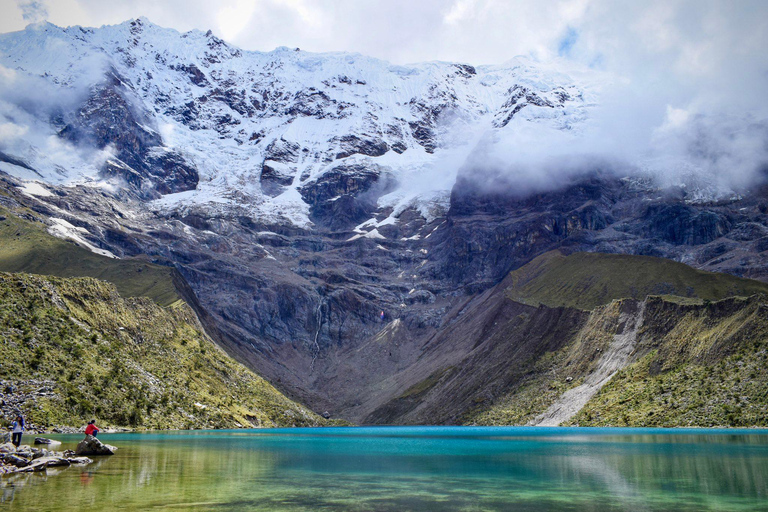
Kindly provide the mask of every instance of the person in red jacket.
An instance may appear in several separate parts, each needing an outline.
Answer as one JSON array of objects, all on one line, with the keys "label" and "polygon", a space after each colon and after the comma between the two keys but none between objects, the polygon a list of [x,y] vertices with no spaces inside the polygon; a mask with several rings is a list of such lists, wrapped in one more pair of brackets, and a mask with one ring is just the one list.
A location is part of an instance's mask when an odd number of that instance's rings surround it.
[{"label": "person in red jacket", "polygon": [[92,419],[87,425],[85,429],[85,435],[92,435],[90,436],[96,437],[98,433],[100,430],[95,424],[95,419]]}]

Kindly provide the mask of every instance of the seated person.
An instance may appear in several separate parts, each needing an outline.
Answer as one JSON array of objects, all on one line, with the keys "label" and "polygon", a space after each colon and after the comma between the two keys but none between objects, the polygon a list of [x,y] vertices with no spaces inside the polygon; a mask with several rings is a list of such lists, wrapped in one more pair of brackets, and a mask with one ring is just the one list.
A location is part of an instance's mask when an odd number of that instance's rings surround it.
[{"label": "seated person", "polygon": [[85,433],[86,435],[90,435],[94,437],[96,437],[98,433],[100,430],[95,424],[95,419],[92,419],[87,425],[85,429]]}]

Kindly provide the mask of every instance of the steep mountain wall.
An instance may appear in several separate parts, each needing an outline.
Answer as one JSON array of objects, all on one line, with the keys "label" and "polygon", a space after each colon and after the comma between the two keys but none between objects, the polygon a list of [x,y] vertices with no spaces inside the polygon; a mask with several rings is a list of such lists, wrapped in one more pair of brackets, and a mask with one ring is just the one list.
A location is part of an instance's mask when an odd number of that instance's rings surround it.
[{"label": "steep mountain wall", "polygon": [[[611,289],[602,288],[600,281],[616,263],[616,255],[575,254],[565,258],[559,254],[544,255],[512,274],[480,300],[470,303],[442,334],[423,347],[417,362],[399,375],[398,397],[382,404],[367,417],[368,421],[389,423],[554,424],[637,425],[733,425],[764,424],[766,405],[763,394],[765,374],[759,367],[766,352],[768,322],[764,314],[768,285],[698,271],[682,266],[670,277],[688,279],[684,288],[693,297],[651,296],[641,300],[614,298],[633,294],[639,285],[637,269],[645,269],[645,283],[660,283],[670,264],[667,260],[621,256],[622,273],[614,275]],[[521,297],[532,300],[531,290],[544,290],[540,298],[551,297],[549,289],[538,285],[558,279],[563,290],[579,290],[579,294],[565,291],[557,299],[571,302],[573,306],[546,305],[536,300],[536,307],[520,303]],[[727,298],[714,302],[696,297],[716,290],[758,293],[747,298]],[[585,309],[595,296],[585,280],[597,287],[607,304]],[[663,408],[672,397],[680,417]],[[560,272],[565,268],[572,269],[567,279]],[[717,376],[717,381],[705,383],[707,377]]]}]

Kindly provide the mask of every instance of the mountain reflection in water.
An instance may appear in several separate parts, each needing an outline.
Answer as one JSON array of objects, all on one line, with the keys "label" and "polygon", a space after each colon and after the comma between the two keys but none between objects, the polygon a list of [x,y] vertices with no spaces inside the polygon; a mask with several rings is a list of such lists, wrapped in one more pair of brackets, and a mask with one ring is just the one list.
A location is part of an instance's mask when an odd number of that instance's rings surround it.
[{"label": "mountain reflection in water", "polygon": [[[764,510],[768,487],[768,430],[601,429],[504,427],[377,427],[353,428],[167,432],[159,433],[105,435],[107,442],[121,447],[116,455],[86,466],[2,478],[2,504],[10,510],[144,510],[152,508],[180,510],[350,510],[359,511],[446,510],[450,511],[501,510],[684,510]],[[54,436],[67,444],[76,442],[79,436]]]}]

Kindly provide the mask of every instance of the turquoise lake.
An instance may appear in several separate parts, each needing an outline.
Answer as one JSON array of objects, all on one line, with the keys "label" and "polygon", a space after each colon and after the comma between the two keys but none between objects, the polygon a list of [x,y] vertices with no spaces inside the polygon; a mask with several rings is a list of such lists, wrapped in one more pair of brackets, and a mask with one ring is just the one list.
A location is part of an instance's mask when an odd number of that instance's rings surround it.
[{"label": "turquoise lake", "polygon": [[[93,465],[3,478],[0,509],[19,511],[173,510],[260,511],[508,511],[768,511],[768,430],[604,429],[511,427],[363,427],[351,428],[190,431],[101,435],[102,441],[120,447],[115,456],[99,458]],[[48,436],[65,442],[61,449],[72,448],[82,435]]]}]

